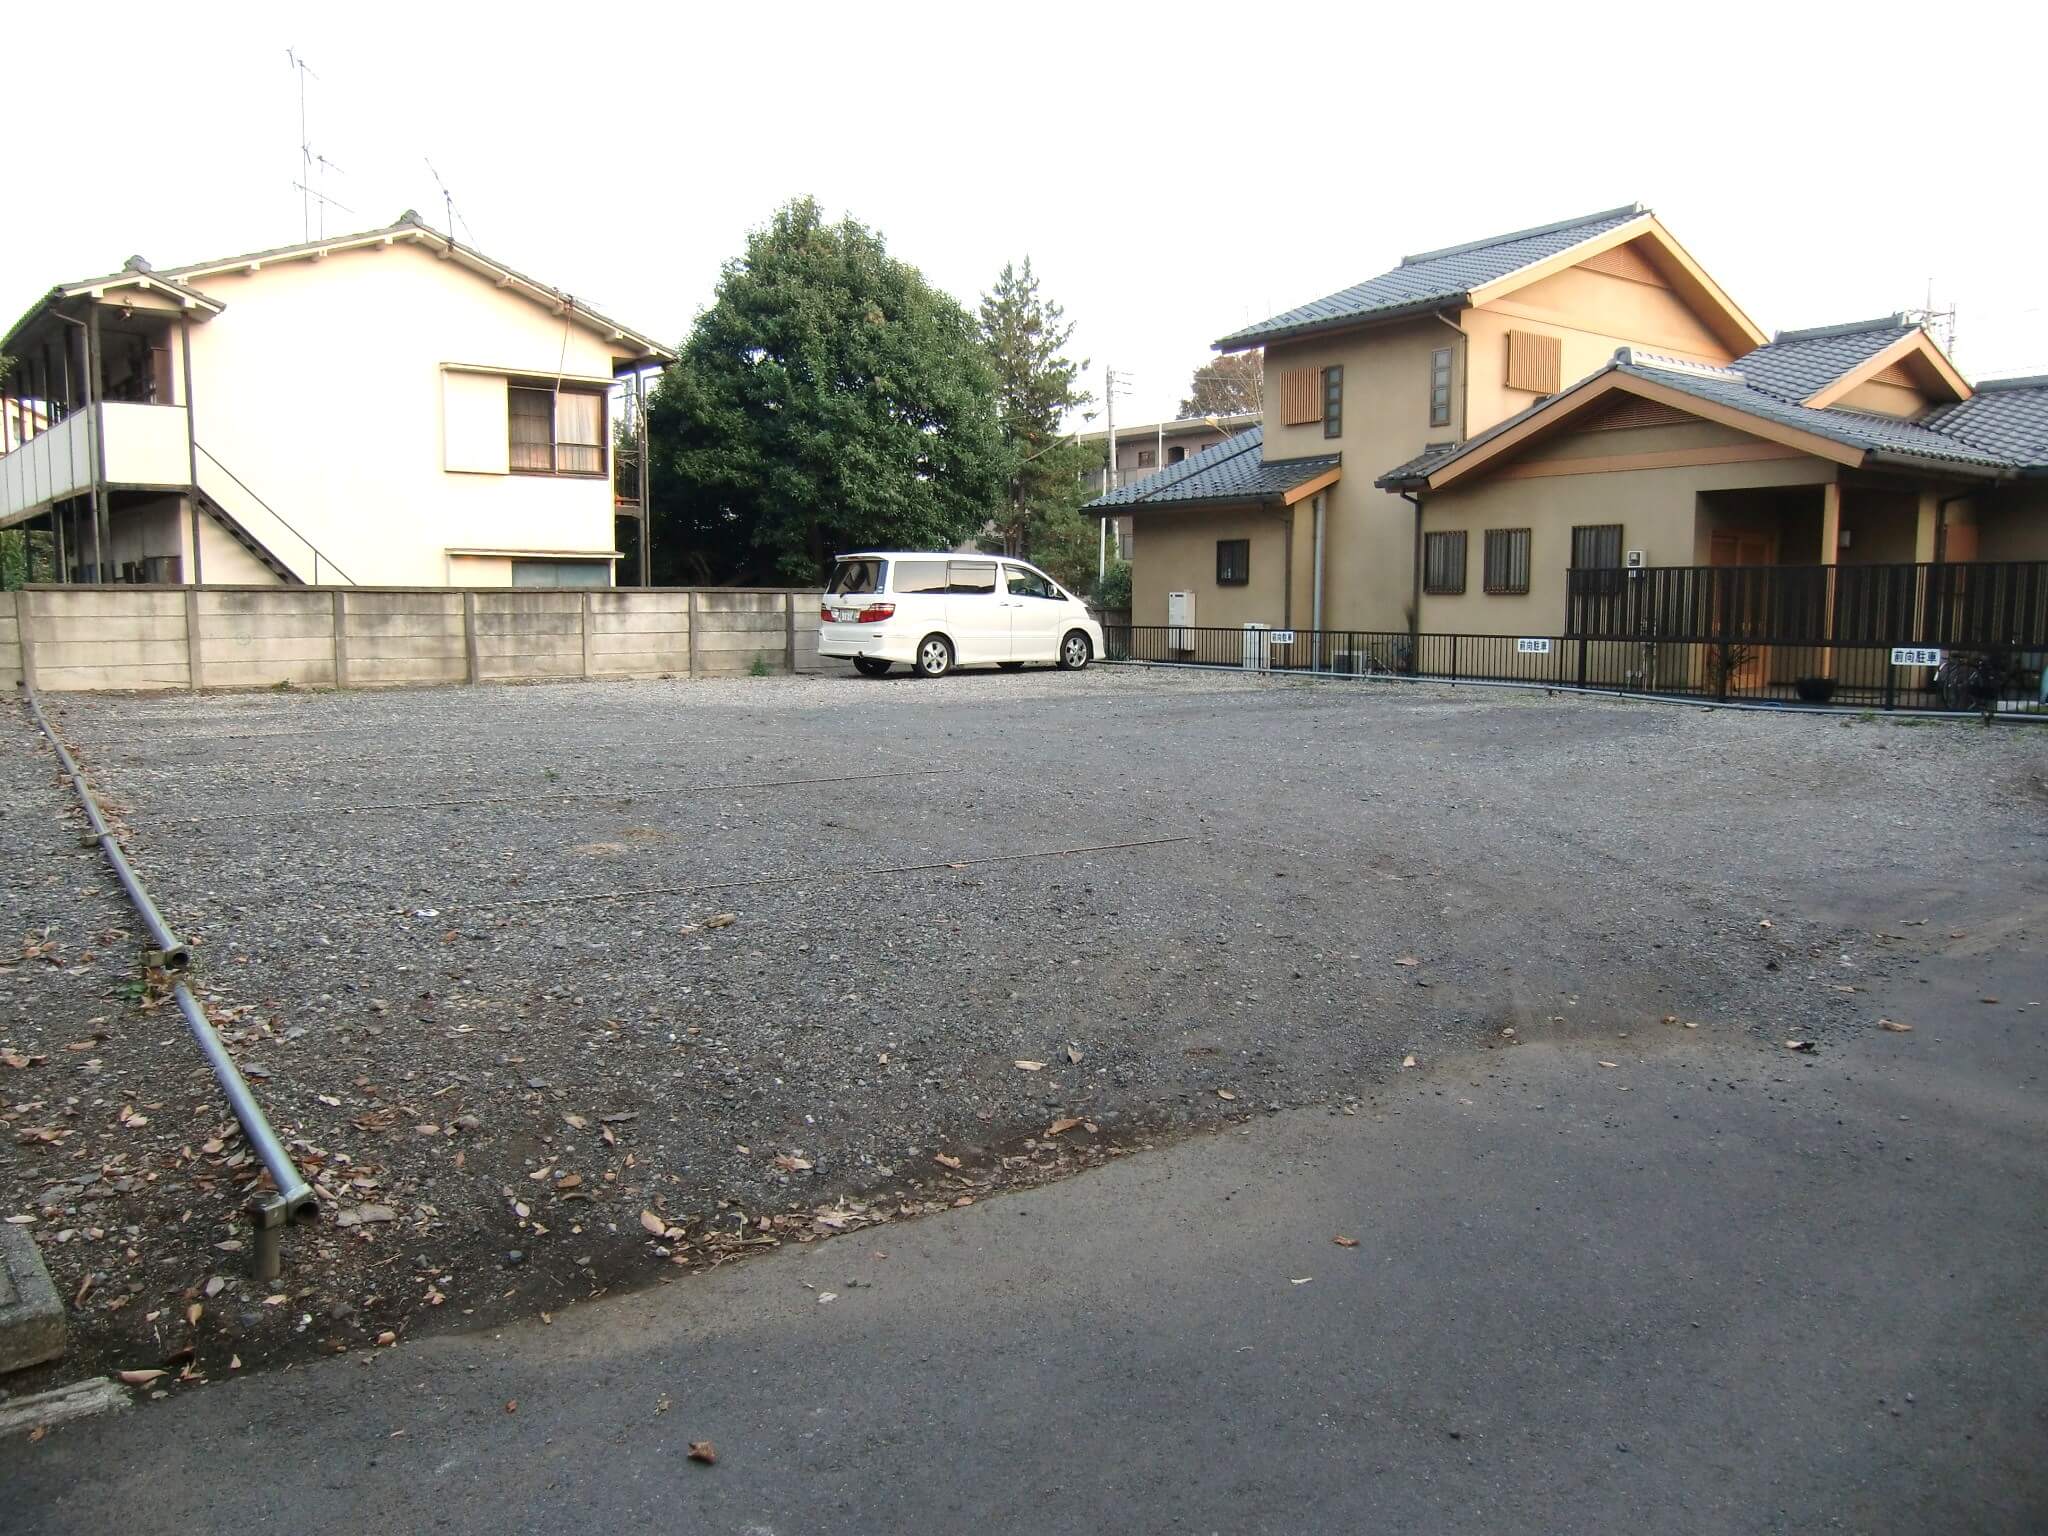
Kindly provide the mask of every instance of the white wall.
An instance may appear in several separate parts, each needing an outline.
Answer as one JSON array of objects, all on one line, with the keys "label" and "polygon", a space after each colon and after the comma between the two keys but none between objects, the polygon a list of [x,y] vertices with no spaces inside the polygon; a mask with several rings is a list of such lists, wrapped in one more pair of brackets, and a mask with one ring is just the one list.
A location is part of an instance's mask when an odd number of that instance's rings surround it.
[{"label": "white wall", "polygon": [[[609,479],[514,475],[500,471],[473,426],[456,445],[458,462],[478,464],[482,472],[451,472],[443,430],[446,364],[476,365],[534,376],[611,376],[613,344],[460,264],[405,241],[194,280],[227,308],[192,332],[196,439],[358,584],[440,585],[449,581],[448,548],[607,552],[615,547]],[[493,386],[453,385],[466,398]]]}]

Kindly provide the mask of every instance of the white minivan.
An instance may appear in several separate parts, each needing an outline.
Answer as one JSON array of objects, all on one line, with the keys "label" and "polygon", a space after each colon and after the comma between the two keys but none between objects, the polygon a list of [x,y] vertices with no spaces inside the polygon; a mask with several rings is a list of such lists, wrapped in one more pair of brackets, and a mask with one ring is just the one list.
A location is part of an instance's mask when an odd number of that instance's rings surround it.
[{"label": "white minivan", "polygon": [[850,660],[864,676],[879,677],[896,664],[908,664],[919,676],[940,677],[957,665],[996,664],[1011,670],[1030,662],[1046,662],[1074,671],[1102,653],[1103,633],[1082,602],[1037,568],[1009,557],[921,552],[867,552],[839,556],[820,608],[819,655]]}]

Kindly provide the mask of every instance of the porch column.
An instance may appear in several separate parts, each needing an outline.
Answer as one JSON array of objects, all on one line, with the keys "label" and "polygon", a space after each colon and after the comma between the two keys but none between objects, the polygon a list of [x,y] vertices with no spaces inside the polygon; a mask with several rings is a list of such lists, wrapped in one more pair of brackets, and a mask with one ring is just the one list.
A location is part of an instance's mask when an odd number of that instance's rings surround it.
[{"label": "porch column", "polygon": [[1823,485],[1820,562],[1825,569],[1824,585],[1823,639],[1829,643],[1821,659],[1820,676],[1835,676],[1835,652],[1831,643],[1834,637],[1837,593],[1835,568],[1838,563],[1840,535],[1841,489],[1839,480],[1831,480]]},{"label": "porch column", "polygon": [[1914,560],[1916,564],[1932,564],[1937,560],[1941,499],[1939,491],[1923,490],[1918,494]]},{"label": "porch column", "polygon": [[188,503],[191,558],[189,569],[183,575],[187,583],[196,586],[204,580],[201,547],[201,516],[197,475],[196,431],[192,393],[191,327],[188,315],[180,314],[179,325],[183,404],[186,416],[188,444]]},{"label": "porch column", "polygon": [[111,541],[111,528],[108,520],[104,441],[104,421],[100,409],[104,387],[100,341],[99,306],[95,303],[88,308],[86,335],[86,390],[90,429],[93,478],[92,495],[93,531],[91,544],[96,583],[107,583],[105,550]]}]

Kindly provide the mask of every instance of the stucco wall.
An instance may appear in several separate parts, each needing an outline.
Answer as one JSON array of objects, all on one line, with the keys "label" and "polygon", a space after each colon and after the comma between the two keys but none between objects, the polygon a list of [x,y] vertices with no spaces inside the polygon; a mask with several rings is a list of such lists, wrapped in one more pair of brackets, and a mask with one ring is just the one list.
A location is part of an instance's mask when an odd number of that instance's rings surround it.
[{"label": "stucco wall", "polygon": [[610,378],[612,348],[602,337],[417,246],[402,243],[204,278],[203,288],[228,306],[220,316],[193,329],[194,429],[199,442],[360,585],[445,584],[448,548],[609,551],[615,547],[609,479],[452,472],[443,466],[444,364],[468,364],[550,379],[557,373]]},{"label": "stucco wall", "polygon": [[[1285,514],[1250,507],[1209,510],[1142,512],[1134,518],[1133,602],[1131,623],[1142,626],[1168,623],[1167,593],[1182,590],[1194,593],[1197,627],[1236,627],[1249,622],[1281,626],[1286,605],[1283,594]],[[1242,537],[1250,541],[1248,583],[1221,587],[1215,580],[1217,541]],[[1297,614],[1296,623],[1306,626],[1306,617]]]},{"label": "stucco wall", "polygon": [[2027,482],[1984,499],[1974,515],[1979,529],[1978,558],[1985,560],[2048,560],[2048,482]]},{"label": "stucco wall", "polygon": [[38,687],[52,691],[204,687],[361,686],[592,677],[705,676],[748,672],[759,662],[771,671],[785,671],[793,648],[796,671],[817,669],[818,595],[814,592],[658,589],[347,589],[112,586],[31,589],[25,593],[0,593],[0,682],[19,678],[18,607],[28,604],[31,664]]},{"label": "stucco wall", "polygon": [[[1622,524],[1624,549],[1642,549],[1648,565],[1705,564],[1698,499],[1702,492],[1765,486],[1813,486],[1833,478],[1833,465],[1802,457],[1652,469],[1484,479],[1428,494],[1424,531],[1467,530],[1467,590],[1461,595],[1424,595],[1420,628],[1428,632],[1542,636],[1560,633],[1566,616],[1565,572],[1570,564],[1571,531],[1576,525]],[[1530,589],[1526,595],[1489,595],[1484,592],[1484,534],[1487,529],[1530,528]],[[1604,441],[1603,454],[1643,451],[1636,439],[1669,449],[1671,436],[1691,428],[1661,427],[1584,434]],[[1552,455],[1567,452],[1561,442]]]}]

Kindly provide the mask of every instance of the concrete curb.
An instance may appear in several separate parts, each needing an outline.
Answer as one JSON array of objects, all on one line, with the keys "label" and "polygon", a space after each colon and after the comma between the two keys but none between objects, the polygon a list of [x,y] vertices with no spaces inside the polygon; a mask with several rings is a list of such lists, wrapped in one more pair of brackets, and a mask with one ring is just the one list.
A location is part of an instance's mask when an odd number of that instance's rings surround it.
[{"label": "concrete curb", "polygon": [[0,1375],[61,1357],[68,1345],[65,1311],[34,1241],[25,1227],[0,1223]]},{"label": "concrete curb", "polygon": [[130,1392],[112,1378],[93,1378],[15,1400],[0,1400],[0,1436],[54,1426],[72,1420],[131,1406]]}]

